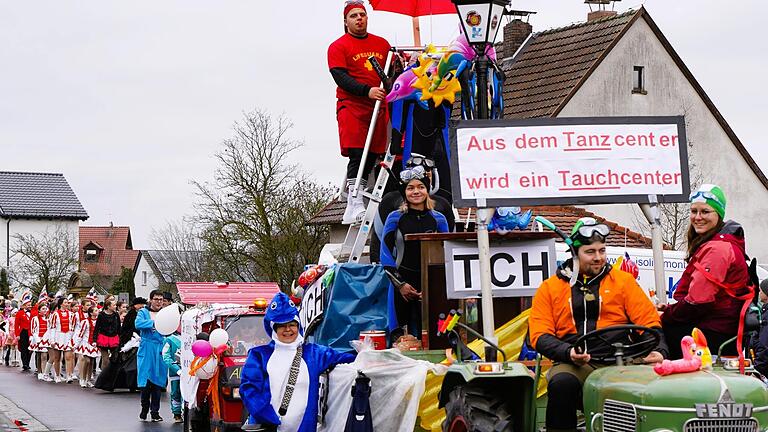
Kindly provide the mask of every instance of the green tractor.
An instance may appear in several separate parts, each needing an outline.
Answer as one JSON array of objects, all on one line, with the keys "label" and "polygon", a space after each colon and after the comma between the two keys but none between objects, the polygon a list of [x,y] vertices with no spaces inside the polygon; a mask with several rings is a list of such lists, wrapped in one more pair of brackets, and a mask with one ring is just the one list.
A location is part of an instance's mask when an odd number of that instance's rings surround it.
[{"label": "green tractor", "polygon": [[[602,367],[590,374],[583,387],[583,423],[579,429],[590,432],[611,432],[626,431],[659,432],[666,431],[685,432],[714,431],[723,432],[768,431],[768,389],[746,359],[745,374],[739,374],[739,359],[718,357],[712,370],[659,376],[650,365],[629,365],[633,359],[641,359],[651,351],[658,341],[657,330],[633,325],[624,325],[605,328],[588,333],[573,344],[581,347],[586,343],[592,346],[610,333],[613,340],[618,331],[634,336],[642,333],[646,336],[633,343],[612,343],[609,349],[592,353],[594,360],[601,363],[615,362],[615,366]],[[536,399],[542,367],[540,357],[533,372],[520,362],[490,362],[480,361],[458,362],[451,367],[443,382],[439,399],[441,407],[445,407],[446,415],[443,430],[449,432],[495,431],[502,432],[543,430],[543,424],[537,421],[537,409],[546,403],[545,398]]]}]

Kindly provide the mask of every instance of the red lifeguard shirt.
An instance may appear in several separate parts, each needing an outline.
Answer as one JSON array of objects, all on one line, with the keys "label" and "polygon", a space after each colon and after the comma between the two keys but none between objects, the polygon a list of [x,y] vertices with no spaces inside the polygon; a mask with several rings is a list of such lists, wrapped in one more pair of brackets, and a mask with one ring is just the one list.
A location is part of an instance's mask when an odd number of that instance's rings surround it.
[{"label": "red lifeguard shirt", "polygon": [[[358,38],[346,33],[330,45],[328,49],[328,69],[341,68],[345,69],[352,78],[361,83],[377,88],[382,82],[367,59],[373,55],[384,69],[387,54],[391,46],[384,38],[370,34],[362,38]],[[354,98],[363,101],[373,106],[376,101],[364,97],[353,95],[337,87],[337,99],[344,99]]]}]

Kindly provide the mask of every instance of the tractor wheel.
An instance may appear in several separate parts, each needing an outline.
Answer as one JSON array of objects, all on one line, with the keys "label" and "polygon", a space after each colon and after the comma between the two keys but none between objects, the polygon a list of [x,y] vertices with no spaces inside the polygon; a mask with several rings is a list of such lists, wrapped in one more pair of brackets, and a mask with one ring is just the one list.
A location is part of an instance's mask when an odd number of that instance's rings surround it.
[{"label": "tractor wheel", "polygon": [[507,402],[490,388],[469,387],[459,386],[452,390],[445,408],[446,412],[446,419],[443,424],[443,432],[513,432],[513,414]]}]

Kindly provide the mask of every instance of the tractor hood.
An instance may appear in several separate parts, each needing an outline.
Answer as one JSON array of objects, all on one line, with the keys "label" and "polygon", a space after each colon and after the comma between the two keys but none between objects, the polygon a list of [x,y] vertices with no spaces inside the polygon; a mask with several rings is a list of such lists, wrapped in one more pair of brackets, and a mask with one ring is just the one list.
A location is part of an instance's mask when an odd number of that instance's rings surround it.
[{"label": "tractor hood", "polygon": [[588,399],[600,405],[606,398],[644,406],[658,406],[665,407],[694,408],[696,403],[714,403],[728,401],[750,403],[755,407],[762,407],[768,405],[768,395],[763,384],[755,378],[721,370],[686,373],[663,376],[657,375],[650,366],[627,366],[623,367],[608,367],[597,370],[590,375],[584,387],[585,403]]}]

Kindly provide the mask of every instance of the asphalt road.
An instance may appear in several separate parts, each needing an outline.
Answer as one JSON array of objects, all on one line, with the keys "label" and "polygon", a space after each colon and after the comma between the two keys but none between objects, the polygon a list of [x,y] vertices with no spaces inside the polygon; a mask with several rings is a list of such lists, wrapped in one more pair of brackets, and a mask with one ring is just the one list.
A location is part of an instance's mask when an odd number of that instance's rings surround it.
[{"label": "asphalt road", "polygon": [[38,381],[32,374],[21,374],[18,368],[0,366],[0,415],[0,432],[20,430],[13,425],[13,420],[22,415],[12,406],[13,404],[53,431],[96,432],[100,431],[129,432],[158,431],[182,431],[182,425],[173,423],[167,396],[167,392],[163,394],[160,412],[165,421],[156,423],[140,422],[138,416],[140,409],[139,393],[118,392],[110,393],[94,389],[81,389],[78,384],[57,384]]}]

